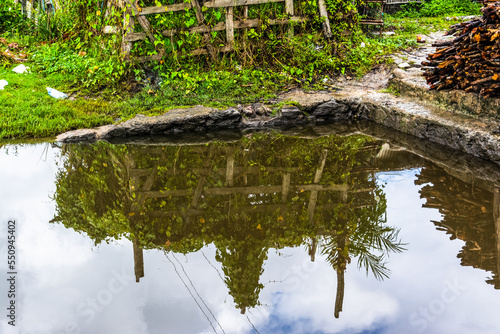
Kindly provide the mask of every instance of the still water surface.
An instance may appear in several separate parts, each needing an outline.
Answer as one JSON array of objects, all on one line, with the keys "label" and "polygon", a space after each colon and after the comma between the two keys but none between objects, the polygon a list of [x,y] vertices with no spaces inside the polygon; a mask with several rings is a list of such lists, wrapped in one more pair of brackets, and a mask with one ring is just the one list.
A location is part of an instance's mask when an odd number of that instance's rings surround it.
[{"label": "still water surface", "polygon": [[[413,333],[498,333],[500,329],[499,246],[494,214],[500,201],[493,185],[483,180],[465,179],[438,164],[380,140],[361,135],[305,138],[275,134],[256,134],[234,141],[195,144],[119,145],[100,143],[93,145],[6,145],[0,148],[1,277],[6,275],[7,220],[17,220],[17,327],[20,333]],[[4,315],[0,321],[0,333],[12,332]],[[2,307],[5,311],[7,287],[2,284]]]}]

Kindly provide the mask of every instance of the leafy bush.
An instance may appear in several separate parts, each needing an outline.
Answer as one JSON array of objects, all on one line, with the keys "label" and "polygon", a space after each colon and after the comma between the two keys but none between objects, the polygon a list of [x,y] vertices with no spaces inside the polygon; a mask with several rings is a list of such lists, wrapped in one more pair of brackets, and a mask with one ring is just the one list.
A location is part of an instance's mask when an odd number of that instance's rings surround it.
[{"label": "leafy bush", "polygon": [[10,30],[14,27],[18,25],[23,19],[20,8],[19,4],[15,4],[10,0],[0,0],[0,34]]},{"label": "leafy bush", "polygon": [[33,54],[32,59],[39,70],[46,75],[58,73],[65,74],[71,80],[70,84],[94,90],[98,90],[104,87],[111,86],[119,82],[125,74],[128,65],[120,60],[118,52],[102,55],[98,49],[88,49],[88,53],[81,48],[76,48],[78,45],[78,38],[71,43],[66,43],[62,42],[58,43],[41,45]]},{"label": "leafy bush", "polygon": [[436,17],[450,15],[479,15],[480,11],[481,5],[470,0],[428,0],[421,4],[413,3],[409,3],[402,6],[403,10],[395,15],[398,17]]}]

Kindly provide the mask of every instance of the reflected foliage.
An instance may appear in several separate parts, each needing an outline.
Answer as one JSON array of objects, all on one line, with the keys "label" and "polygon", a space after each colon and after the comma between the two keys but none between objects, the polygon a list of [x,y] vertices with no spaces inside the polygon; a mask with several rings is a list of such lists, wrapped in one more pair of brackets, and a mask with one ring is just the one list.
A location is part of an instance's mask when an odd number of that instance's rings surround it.
[{"label": "reflected foliage", "polygon": [[373,273],[380,280],[390,274],[385,264],[388,253],[402,250],[396,230],[385,223],[386,198],[382,188],[375,182],[374,174],[382,168],[376,157],[383,143],[365,136],[357,135],[347,137],[325,136],[314,140],[277,134],[255,134],[234,142],[213,142],[205,144],[176,146],[170,145],[159,146],[113,145],[103,142],[92,145],[66,145],[62,152],[63,164],[57,176],[57,188],[54,198],[57,204],[57,213],[54,220],[89,236],[95,243],[125,237],[145,249],[161,249],[181,253],[195,252],[211,242],[217,247],[216,260],[220,262],[225,275],[225,282],[238,308],[244,313],[246,309],[258,305],[259,294],[263,286],[260,281],[268,250],[302,245],[316,238],[323,239],[322,251],[335,269],[344,271],[351,258],[358,258],[358,265]]},{"label": "reflected foliage", "polygon": [[444,231],[449,235],[451,240],[458,239],[463,240],[465,244],[457,256],[463,266],[470,266],[492,272],[492,277],[486,281],[497,289],[500,289],[500,278],[499,274],[500,266],[499,256],[500,244],[498,239],[500,226],[495,226],[495,222],[499,223],[497,212],[500,206],[500,200],[492,184],[474,185],[459,179],[460,175],[443,174],[442,169],[432,164],[428,164],[420,173],[415,183],[422,186],[420,192],[421,198],[425,198],[426,202],[423,206],[429,208],[438,209],[443,216],[441,220],[433,222],[438,230]]},{"label": "reflected foliage", "polygon": [[[398,236],[400,230],[386,225],[384,217],[386,207],[385,200],[380,204],[366,209],[356,214],[356,210],[347,210],[339,215],[330,229],[336,232],[336,234],[326,239],[322,251],[327,257],[328,262],[335,268],[345,270],[352,257],[357,259],[358,268],[365,268],[367,273],[372,272],[377,280],[382,280],[389,277],[390,271],[386,266],[387,256],[391,253],[400,253],[405,249]],[[379,188],[375,191],[377,199],[385,196]]]},{"label": "reflected foliage", "polygon": [[129,197],[127,189],[128,179],[127,170],[123,156],[126,152],[126,147],[114,147],[107,145],[79,145],[77,150],[66,146],[62,153],[64,157],[63,166],[57,173],[57,190],[54,197],[57,203],[57,214],[53,221],[60,221],[67,227],[86,234],[98,244],[104,240],[108,241],[113,238],[117,239],[127,234],[130,229],[127,215],[129,203]]}]

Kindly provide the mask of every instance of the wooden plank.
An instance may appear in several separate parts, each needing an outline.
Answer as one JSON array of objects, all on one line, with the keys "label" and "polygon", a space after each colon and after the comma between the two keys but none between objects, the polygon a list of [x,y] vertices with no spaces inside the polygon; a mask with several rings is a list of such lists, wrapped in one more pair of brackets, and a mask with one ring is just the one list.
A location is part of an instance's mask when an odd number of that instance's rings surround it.
[{"label": "wooden plank", "polygon": [[286,0],[216,0],[212,1],[204,2],[203,6],[209,8],[228,7],[243,6],[270,3],[279,2],[283,2]]},{"label": "wooden plank", "polygon": [[285,13],[291,17],[294,15],[294,7],[293,0],[285,0]]},{"label": "wooden plank", "polygon": [[349,190],[349,193],[355,193],[370,192],[375,190],[374,186],[369,188],[365,188]]},{"label": "wooden plank", "polygon": [[140,11],[138,7],[136,6],[135,2],[129,1],[131,0],[126,0],[132,10],[133,14],[134,15],[144,31],[146,35],[150,41],[155,47],[156,48],[155,42],[156,40],[152,32],[151,31],[151,26],[149,22],[146,17],[142,16],[139,15]]},{"label": "wooden plank", "polygon": [[226,172],[226,186],[231,187],[235,186],[234,185],[234,162],[235,164],[234,150],[233,148],[229,148],[227,153]]},{"label": "wooden plank", "polygon": [[[385,3],[388,4],[406,4],[410,2],[419,3],[423,2],[420,0],[385,0]],[[367,2],[378,2],[380,1],[367,0],[369,1],[364,1]],[[490,0],[493,1],[498,1],[496,0]]]},{"label": "wooden plank", "polygon": [[318,4],[320,16],[323,20],[322,25],[325,37],[329,39],[332,38],[332,34],[328,15],[325,3],[325,0],[318,0]]},{"label": "wooden plank", "polygon": [[[282,214],[288,212],[298,212],[304,209],[304,204],[259,204],[257,205],[250,205],[244,206],[232,211],[233,214],[244,213],[258,213],[275,212],[279,209]],[[148,217],[157,218],[166,218],[170,216],[206,216],[207,214],[205,209],[190,208],[186,210],[152,210],[145,213]],[[317,206],[316,210],[337,210],[340,204],[348,205],[344,203],[330,203],[329,205],[323,206]],[[357,206],[349,206],[349,209],[353,209],[366,208],[375,205],[361,205]]]},{"label": "wooden plank", "polygon": [[127,40],[129,35],[133,34],[134,25],[135,23],[135,19],[130,9],[126,9],[124,16],[123,28],[124,32],[123,37],[121,49],[124,56],[124,57],[128,57],[130,54],[132,48],[132,44],[131,42]]},{"label": "wooden plank", "polygon": [[[196,26],[189,29],[187,31],[191,34],[198,33],[203,33],[217,31],[222,31],[226,29],[226,25],[225,22],[220,22],[211,28],[204,26]],[[257,27],[261,25],[262,21],[259,19],[251,19],[249,20],[233,21],[233,29],[239,29]],[[273,19],[268,22],[269,25],[283,25],[287,24],[291,21],[296,22],[305,22],[311,19],[304,17],[291,17],[290,19],[280,20]],[[136,33],[129,33],[124,37],[124,41],[129,42],[137,41],[146,39],[146,34],[142,32],[138,32]],[[162,36],[167,37],[171,37],[185,30],[165,30],[161,32]]]},{"label": "wooden plank", "polygon": [[233,11],[233,7],[228,7],[226,8],[225,19],[226,40],[227,45],[233,47],[234,45],[234,24]]},{"label": "wooden plank", "polygon": [[204,16],[203,14],[199,3],[198,0],[191,0],[190,3],[192,7],[193,8],[195,9],[195,13],[197,20],[198,24],[205,26],[204,25]]},{"label": "wooden plank", "polygon": [[[245,51],[247,47],[248,35],[248,29],[245,28],[243,33],[242,46]],[[248,5],[246,5],[245,7],[244,5],[243,16],[243,21],[246,21],[248,18]]]},{"label": "wooden plank", "polygon": [[140,281],[140,278],[144,277],[144,267],[143,250],[140,246],[139,240],[137,234],[134,238],[133,244],[134,264],[134,270],[136,279],[136,283]]},{"label": "wooden plank", "polygon": [[[319,162],[319,165],[315,172],[315,177],[314,175],[313,183],[317,184],[320,180],[325,166],[328,153],[328,149],[324,149],[321,154]],[[308,219],[311,224],[313,223],[314,214],[318,195],[318,191],[311,191],[307,211],[308,215]]]},{"label": "wooden plank", "polygon": [[[292,173],[299,171],[300,167],[266,167],[262,168],[259,166],[249,166],[243,167],[234,167],[234,176],[237,176],[247,174],[258,174],[262,172]],[[186,172],[191,172],[199,174],[212,174],[225,175],[226,169],[220,168],[214,171],[210,168],[211,169],[203,168],[187,168],[182,170]],[[149,175],[151,168],[146,168],[140,169],[136,168],[129,170],[130,176],[142,176]],[[179,170],[170,169],[161,173],[163,175],[179,175]]]},{"label": "wooden plank", "polygon": [[177,3],[179,4],[174,4],[166,6],[159,6],[145,7],[141,8],[141,10],[138,14],[142,16],[145,15],[155,14],[159,14],[168,12],[172,12],[184,10],[193,8],[191,3]]},{"label": "wooden plank", "polygon": [[[209,52],[204,48],[199,48],[190,52],[189,54],[193,56],[198,55],[208,54]],[[218,48],[214,48],[214,52],[228,52],[233,50],[234,49],[230,46],[223,46],[225,47]]]},{"label": "wooden plank", "polygon": [[148,175],[141,188],[139,190],[140,182],[139,177],[135,177],[130,179],[130,191],[136,193],[135,199],[133,198],[130,209],[130,212],[137,214],[144,209],[144,204],[147,197],[144,193],[150,190],[156,178],[158,172],[157,167],[151,169]]},{"label": "wooden plank", "polygon": [[137,20],[143,29],[150,42],[156,47],[155,42],[156,40],[151,30],[151,26],[148,20],[143,16],[137,16]]},{"label": "wooden plank", "polygon": [[209,151],[204,160],[204,168],[203,168],[205,172],[200,176],[199,181],[195,190],[191,204],[192,209],[193,208],[197,208],[206,183],[207,176],[209,173],[210,168],[208,167],[212,165],[212,161],[214,154],[214,150],[215,150],[214,146],[211,146]]},{"label": "wooden plank", "polygon": [[120,27],[118,26],[104,26],[102,30],[103,33],[106,34],[115,34],[119,32]]},{"label": "wooden plank", "polygon": [[[203,190],[206,195],[220,195],[243,194],[261,194],[278,193],[282,191],[282,185],[272,185],[270,186],[233,187],[229,188],[224,187],[218,188],[207,188]],[[348,185],[335,185],[304,184],[306,185],[291,185],[290,190],[301,191],[335,191],[348,192]],[[146,195],[149,198],[162,198],[172,196],[185,196],[188,194],[188,190],[173,190],[169,191],[143,191],[139,193]]]},{"label": "wooden plank", "polygon": [[199,203],[199,201],[203,192],[203,189],[205,185],[207,177],[207,175],[202,175],[199,179],[197,186],[194,192],[193,197],[191,204],[192,209],[193,208],[197,208]]},{"label": "wooden plank", "polygon": [[384,21],[382,20],[363,20],[363,19],[359,21],[359,24],[368,25],[384,25]]},{"label": "wooden plank", "polygon": [[314,262],[315,260],[315,255],[317,251],[317,239],[315,236],[312,240],[311,245],[309,247],[309,252],[308,252],[311,258],[311,262]]},{"label": "wooden plank", "polygon": [[290,188],[291,174],[289,173],[285,173],[284,175],[283,173],[282,190],[282,203],[286,203],[288,195]]},{"label": "wooden plank", "polygon": [[139,33],[131,33],[125,34],[123,40],[126,42],[133,42],[146,39],[146,34],[142,32],[137,32]]},{"label": "wooden plank", "polygon": [[[292,17],[294,14],[294,7],[293,0],[285,0],[285,13],[290,17]],[[288,31],[288,36],[289,38],[293,37],[294,33],[294,30],[292,25],[290,25]]]},{"label": "wooden plank", "polygon": [[165,54],[163,50],[161,50],[155,55],[147,56],[143,56],[135,58],[134,60],[139,63],[142,63],[150,61],[160,61],[163,57]]}]

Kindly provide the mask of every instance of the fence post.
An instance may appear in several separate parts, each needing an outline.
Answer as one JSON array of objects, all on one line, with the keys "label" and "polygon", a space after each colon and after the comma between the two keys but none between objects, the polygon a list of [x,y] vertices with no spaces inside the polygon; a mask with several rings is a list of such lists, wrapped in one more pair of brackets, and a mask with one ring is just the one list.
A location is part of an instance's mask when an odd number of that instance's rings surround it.
[{"label": "fence post", "polygon": [[127,42],[126,43],[125,38],[129,33],[133,33],[134,31],[135,20],[134,16],[133,16],[130,8],[127,8],[124,14],[123,32],[122,49],[122,53],[125,57],[129,57],[132,48],[132,44],[131,42]]},{"label": "fence post", "polygon": [[232,6],[226,8],[225,18],[226,34],[226,38],[228,47],[232,50],[234,46],[234,28],[233,11],[233,7]]},{"label": "fence post", "polygon": [[[294,16],[294,7],[293,0],[285,0],[285,11],[287,15],[291,18]],[[292,27],[290,24],[288,31],[288,33],[289,37],[293,37],[294,33],[293,25]]]},{"label": "fence post", "polygon": [[323,20],[322,25],[324,32],[326,38],[331,38],[332,36],[330,24],[326,7],[325,2],[325,0],[318,0],[318,4],[320,16]]}]

